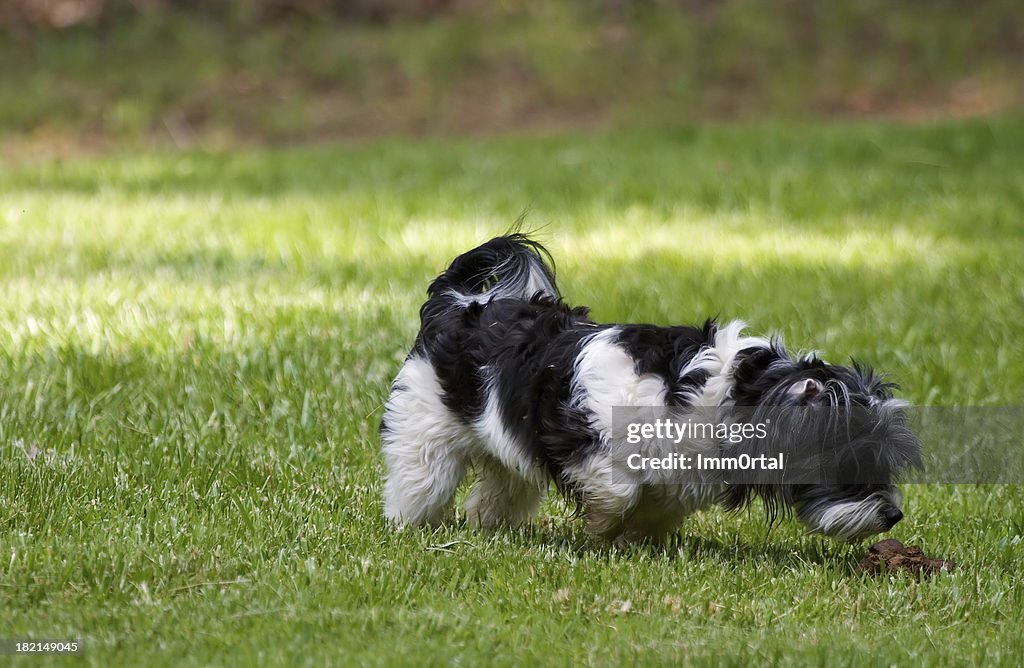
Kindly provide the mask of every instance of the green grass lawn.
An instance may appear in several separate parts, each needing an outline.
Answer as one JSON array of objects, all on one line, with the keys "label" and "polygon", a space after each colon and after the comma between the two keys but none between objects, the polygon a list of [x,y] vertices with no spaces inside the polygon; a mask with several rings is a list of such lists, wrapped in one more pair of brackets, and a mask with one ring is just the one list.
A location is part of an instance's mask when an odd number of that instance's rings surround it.
[{"label": "green grass lawn", "polygon": [[747,319],[755,332],[780,331],[793,347],[870,360],[901,383],[909,401],[937,405],[1014,405],[1024,391],[1024,118],[918,127],[871,125],[758,125],[453,141],[393,140],[359,146],[223,154],[150,154],[0,166],[0,636],[81,637],[91,665],[401,663],[420,665],[717,661],[865,665],[1018,664],[1022,654],[1024,490],[1014,486],[915,486],[905,489],[907,518],[890,535],[963,565],[957,573],[926,579],[860,576],[853,567],[866,545],[845,546],[805,535],[793,519],[769,528],[758,507],[743,515],[712,511],[693,516],[667,548],[610,548],[590,539],[556,498],[528,528],[487,535],[457,523],[437,530],[394,532],[382,520],[377,425],[390,380],[411,344],[426,283],[457,253],[507,228],[525,209],[556,257],[565,294],[605,321],[695,322],[714,314]]}]

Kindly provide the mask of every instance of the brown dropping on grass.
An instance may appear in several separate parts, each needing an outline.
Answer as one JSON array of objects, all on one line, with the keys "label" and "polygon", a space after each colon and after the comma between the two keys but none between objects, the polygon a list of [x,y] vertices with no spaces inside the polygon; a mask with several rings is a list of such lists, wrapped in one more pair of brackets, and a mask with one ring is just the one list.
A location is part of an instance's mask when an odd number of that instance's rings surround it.
[{"label": "brown dropping on grass", "polygon": [[876,574],[892,573],[901,571],[919,574],[930,575],[941,572],[954,570],[956,566],[953,562],[945,560],[926,557],[920,546],[904,546],[900,541],[893,539],[888,539],[870,546],[867,556],[858,563],[860,570],[867,573]]}]

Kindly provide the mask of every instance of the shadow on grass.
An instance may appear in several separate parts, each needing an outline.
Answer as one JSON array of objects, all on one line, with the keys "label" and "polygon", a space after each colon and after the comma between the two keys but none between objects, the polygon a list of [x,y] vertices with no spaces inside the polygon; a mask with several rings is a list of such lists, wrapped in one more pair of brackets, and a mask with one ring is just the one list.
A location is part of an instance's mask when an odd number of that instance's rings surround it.
[{"label": "shadow on grass", "polygon": [[[757,518],[747,518],[742,529],[738,528],[734,534],[724,534],[721,528],[715,529],[711,535],[701,533],[701,515],[700,511],[682,522],[681,527],[661,540],[617,545],[586,533],[583,521],[568,512],[563,513],[542,513],[528,524],[514,529],[479,530],[470,527],[462,516],[444,525],[439,534],[424,538],[428,544],[425,549],[432,551],[457,551],[461,546],[484,545],[492,541],[501,544],[511,543],[525,552],[540,549],[560,554],[585,555],[608,561],[651,560],[667,560],[673,562],[714,564],[730,570],[756,563],[780,571],[806,571],[825,567],[849,576],[857,576],[857,555],[865,550],[867,544],[846,544],[819,537],[794,540],[790,532],[772,531],[765,525],[754,530],[762,534],[757,538],[750,538],[751,527],[746,523],[761,521]],[[729,525],[733,524],[735,515],[730,513]],[[795,521],[790,518],[781,521]]]}]

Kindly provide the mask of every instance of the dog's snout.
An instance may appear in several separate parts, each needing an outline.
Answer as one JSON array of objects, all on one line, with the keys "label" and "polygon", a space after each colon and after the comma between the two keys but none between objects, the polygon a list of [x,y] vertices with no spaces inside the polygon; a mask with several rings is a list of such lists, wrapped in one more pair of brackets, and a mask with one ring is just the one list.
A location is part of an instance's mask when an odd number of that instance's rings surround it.
[{"label": "dog's snout", "polygon": [[885,510],[884,515],[890,529],[903,518],[903,514],[899,508],[891,507]]}]

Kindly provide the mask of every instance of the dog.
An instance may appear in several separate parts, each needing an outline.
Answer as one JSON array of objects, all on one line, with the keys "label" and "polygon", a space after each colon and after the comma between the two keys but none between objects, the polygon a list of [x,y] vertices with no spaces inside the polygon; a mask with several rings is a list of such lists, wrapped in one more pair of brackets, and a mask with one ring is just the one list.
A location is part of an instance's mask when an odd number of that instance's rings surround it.
[{"label": "dog", "polygon": [[[903,470],[920,466],[920,443],[907,425],[903,402],[893,397],[895,387],[866,367],[830,365],[814,355],[793,357],[779,340],[745,335],[743,322],[666,327],[642,324],[599,324],[582,308],[563,303],[548,250],[524,233],[503,235],[459,256],[429,286],[418,335],[391,388],[379,430],[385,462],[384,512],[395,526],[435,525],[444,520],[459,486],[470,468],[477,476],[464,505],[466,520],[482,529],[518,525],[530,520],[552,483],[576,502],[590,532],[612,542],[660,540],[675,531],[688,514],[716,503],[735,510],[763,498],[773,523],[779,511],[794,512],[810,531],[849,542],[889,530],[902,518],[901,495],[894,482]],[[789,408],[818,408],[825,419],[791,418],[773,444],[798,457],[788,442],[827,443],[824,477],[806,482],[740,480],[712,471],[675,484],[617,471],[613,419],[614,407],[663,407],[684,410],[746,408],[746,420]],[[756,455],[766,447],[755,438],[714,442],[717,453]],[[836,420],[837,410],[859,410],[859,426],[851,430],[849,416]],[[839,468],[871,471],[869,479],[847,479]]]}]

